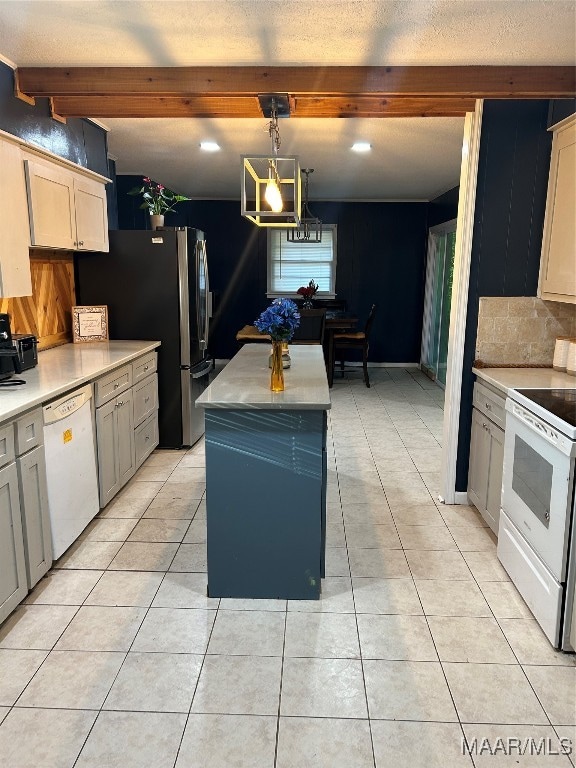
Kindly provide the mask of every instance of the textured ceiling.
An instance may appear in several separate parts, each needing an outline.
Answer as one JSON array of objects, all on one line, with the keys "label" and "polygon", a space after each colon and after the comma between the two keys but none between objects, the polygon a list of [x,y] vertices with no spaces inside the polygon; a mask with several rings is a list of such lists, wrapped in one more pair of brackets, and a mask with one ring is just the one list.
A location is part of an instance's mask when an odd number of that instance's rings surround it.
[{"label": "textured ceiling", "polygon": [[[575,5],[573,0],[413,0],[361,0],[301,2],[297,0],[187,1],[157,0],[153,2],[113,0],[0,2],[0,54],[20,66],[107,66],[260,65],[364,65],[437,65],[460,64],[564,65],[575,63]],[[458,182],[463,119],[451,118],[385,119],[289,120],[281,121],[282,151],[299,154],[302,165],[316,168],[311,184],[311,197],[329,199],[428,199]],[[197,197],[238,197],[241,153],[266,153],[270,147],[264,120],[108,119],[110,151],[118,156],[118,170],[146,173],[181,192]],[[353,155],[348,149],[355,139],[371,141],[375,150],[368,156]],[[201,139],[216,139],[223,151],[208,156],[197,149]]]}]

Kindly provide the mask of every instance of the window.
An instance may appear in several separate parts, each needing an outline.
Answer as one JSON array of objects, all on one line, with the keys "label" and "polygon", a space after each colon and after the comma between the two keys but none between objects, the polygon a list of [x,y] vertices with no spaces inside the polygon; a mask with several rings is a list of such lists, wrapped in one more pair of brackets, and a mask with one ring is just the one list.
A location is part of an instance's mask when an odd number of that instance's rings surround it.
[{"label": "window", "polygon": [[321,243],[309,243],[305,244],[288,242],[285,229],[268,229],[268,296],[295,295],[299,287],[306,285],[313,279],[319,286],[318,296],[330,298],[335,296],[336,264],[336,243],[337,229],[336,225],[324,225],[322,229],[323,234]]}]

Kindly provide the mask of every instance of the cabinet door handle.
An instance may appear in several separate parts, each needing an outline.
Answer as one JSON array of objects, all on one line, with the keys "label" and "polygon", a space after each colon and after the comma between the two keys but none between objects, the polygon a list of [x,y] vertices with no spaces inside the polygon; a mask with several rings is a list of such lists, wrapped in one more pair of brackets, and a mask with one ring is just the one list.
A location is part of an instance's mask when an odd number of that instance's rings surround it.
[{"label": "cabinet door handle", "polygon": [[119,383],[115,383],[113,386],[114,390],[115,389],[119,388],[120,384]]},{"label": "cabinet door handle", "polygon": [[115,406],[117,408],[122,407],[124,405],[124,401],[118,401]]},{"label": "cabinet door handle", "polygon": [[492,408],[491,404],[487,403],[485,403],[485,406],[487,410],[492,410]]},{"label": "cabinet door handle", "polygon": [[145,441],[148,441],[149,439],[149,435],[146,435],[145,437]]},{"label": "cabinet door handle", "polygon": [[149,367],[147,364],[144,368],[144,371],[146,371],[150,368]]},{"label": "cabinet door handle", "polygon": [[151,398],[147,397],[145,399],[145,403],[148,403],[150,399]]},{"label": "cabinet door handle", "polygon": [[84,244],[84,241],[78,241],[78,245],[81,246],[85,245]]}]

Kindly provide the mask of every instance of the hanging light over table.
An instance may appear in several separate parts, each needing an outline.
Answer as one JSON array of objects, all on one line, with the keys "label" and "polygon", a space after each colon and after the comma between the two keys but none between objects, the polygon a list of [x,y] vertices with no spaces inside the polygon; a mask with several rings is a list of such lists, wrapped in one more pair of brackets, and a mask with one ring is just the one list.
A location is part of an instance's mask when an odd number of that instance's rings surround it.
[{"label": "hanging light over table", "polygon": [[288,96],[280,94],[265,94],[258,97],[265,116],[270,117],[268,129],[271,140],[271,155],[242,156],[241,203],[241,215],[249,219],[259,226],[292,228],[300,226],[301,202],[301,182],[298,156],[279,156],[280,140],[278,121],[279,115],[287,117],[290,113]]},{"label": "hanging light over table", "polygon": [[322,239],[322,221],[311,214],[308,203],[309,201],[309,175],[314,172],[314,169],[304,169],[300,172],[305,175],[303,215],[301,217],[300,223],[297,227],[287,230],[287,240],[290,242],[295,242],[303,244],[308,243],[319,243]]}]

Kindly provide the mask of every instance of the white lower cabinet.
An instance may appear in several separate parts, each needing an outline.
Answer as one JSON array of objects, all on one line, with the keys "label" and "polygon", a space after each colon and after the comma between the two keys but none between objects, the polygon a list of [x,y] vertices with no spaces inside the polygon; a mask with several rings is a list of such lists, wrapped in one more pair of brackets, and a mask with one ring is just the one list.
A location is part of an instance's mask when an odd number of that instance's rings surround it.
[{"label": "white lower cabinet", "polygon": [[138,358],[131,364],[110,373],[96,381],[96,419],[100,500],[101,509],[107,505],[130,479],[158,444],[158,403],[156,361],[156,352]]},{"label": "white lower cabinet", "polygon": [[28,591],[25,560],[23,535],[16,463],[12,463],[0,470],[0,622],[24,599]]},{"label": "white lower cabinet", "polygon": [[[35,408],[14,420],[0,425],[0,623],[7,617],[51,567],[53,560],[44,440],[44,425],[42,408]],[[104,507],[130,479],[158,444],[158,400],[155,351],[142,356],[95,380],[96,425],[100,506]]]},{"label": "white lower cabinet", "polygon": [[[157,446],[159,441],[158,434],[158,389],[157,374],[153,373],[134,385],[134,416],[136,460],[136,468],[139,468]],[[150,365],[150,361],[146,361],[145,366],[134,363],[134,382],[138,381],[137,368],[141,370],[156,370],[156,364]]]},{"label": "white lower cabinet", "polygon": [[44,454],[41,410],[37,409],[0,428],[0,467],[0,524],[0,621],[4,619],[48,570],[52,563],[52,552]]},{"label": "white lower cabinet", "polygon": [[135,455],[133,403],[132,390],[130,389],[96,409],[96,419],[100,500],[101,508],[105,506],[131,478],[136,470]]},{"label": "white lower cabinet", "polygon": [[15,420],[14,424],[16,461],[17,466],[22,518],[28,588],[32,588],[49,569],[52,565],[53,557],[46,470],[42,409],[36,409]]},{"label": "white lower cabinet", "polygon": [[45,455],[43,446],[39,446],[17,459],[18,476],[22,513],[28,587],[31,589],[49,569],[53,561],[47,488]]},{"label": "white lower cabinet", "polygon": [[150,416],[140,425],[136,428],[135,433],[136,465],[139,468],[152,452],[159,442],[158,429],[158,421],[157,412]]},{"label": "white lower cabinet", "polygon": [[498,531],[501,501],[504,445],[504,430],[498,425],[504,421],[504,400],[476,383],[472,419],[468,489],[468,500],[477,508],[488,525],[497,536]]}]

